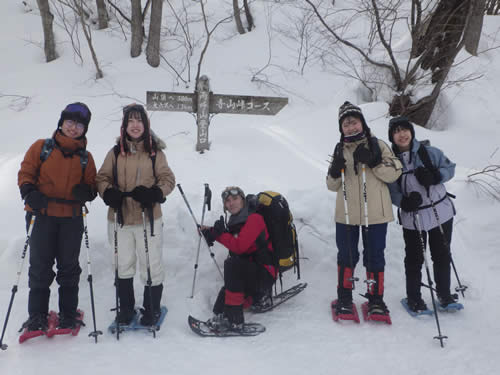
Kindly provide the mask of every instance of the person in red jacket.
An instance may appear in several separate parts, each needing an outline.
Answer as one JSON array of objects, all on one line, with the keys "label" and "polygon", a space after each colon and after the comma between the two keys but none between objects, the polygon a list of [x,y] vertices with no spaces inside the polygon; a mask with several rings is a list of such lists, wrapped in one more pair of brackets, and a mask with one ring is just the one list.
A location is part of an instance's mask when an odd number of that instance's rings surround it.
[{"label": "person in red jacket", "polygon": [[[96,169],[92,155],[86,151],[87,141],[85,137],[91,117],[91,112],[85,104],[77,102],[67,105],[61,114],[57,128],[52,137],[46,140],[40,138],[27,151],[18,174],[18,184],[22,198],[25,202],[26,222],[28,226],[34,213],[36,216],[30,238],[29,273],[29,293],[28,306],[29,318],[22,326],[29,331],[47,330],[47,326],[50,286],[55,278],[59,286],[59,328],[73,328],[83,324],[77,310],[78,302],[79,280],[81,272],[79,257],[83,230],[82,206],[96,197],[96,187],[95,183]],[[56,262],[57,274],[52,269]]]},{"label": "person in red jacket", "polygon": [[227,330],[237,331],[242,329],[244,321],[243,306],[251,297],[255,304],[267,304],[271,297],[271,289],[276,277],[276,270],[273,264],[273,249],[263,217],[254,210],[248,202],[241,188],[232,186],[225,188],[221,195],[225,212],[231,213],[226,225],[223,215],[215,222],[213,227],[202,227],[202,232],[210,246],[216,241],[225,246],[229,251],[229,255],[224,264],[224,284],[219,293],[213,308],[214,316],[207,322],[212,329],[220,331]]}]

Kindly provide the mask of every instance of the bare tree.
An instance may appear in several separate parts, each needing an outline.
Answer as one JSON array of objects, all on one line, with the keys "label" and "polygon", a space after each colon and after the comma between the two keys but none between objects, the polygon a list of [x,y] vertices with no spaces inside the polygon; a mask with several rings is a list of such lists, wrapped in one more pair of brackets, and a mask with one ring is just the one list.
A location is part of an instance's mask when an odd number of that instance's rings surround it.
[{"label": "bare tree", "polygon": [[54,60],[58,57],[56,52],[55,41],[53,30],[53,21],[54,17],[50,10],[48,0],[36,0],[39,8],[42,21],[43,30],[44,36],[44,50],[46,58],[46,63]]},{"label": "bare tree", "polygon": [[104,0],[96,0],[96,4],[98,16],[98,28],[101,29],[106,29],[108,26],[108,15],[105,4]]},{"label": "bare tree", "polygon": [[[464,46],[467,38],[471,41],[471,46],[477,45],[480,28],[479,22],[474,30],[470,28],[475,9],[484,5],[483,0],[441,0],[437,3],[430,1],[412,0],[409,15],[404,15],[403,1],[397,0],[361,0],[356,9],[334,11],[322,2],[314,0],[304,0],[316,16],[327,35],[336,45],[331,51],[322,50],[323,55],[332,54],[346,66],[347,74],[360,80],[372,93],[381,87],[389,88],[393,95],[390,101],[390,115],[406,115],[414,122],[423,126],[429,125],[429,120],[441,91],[445,86],[448,75],[458,54]],[[406,51],[394,46],[396,24],[409,21],[408,25],[412,38],[411,49]],[[356,36],[354,29],[350,24],[360,17],[369,17],[372,26],[368,36]],[[341,12],[345,21],[342,25],[336,17],[337,25],[328,20]],[[426,86],[426,94],[418,96],[419,88]],[[347,54],[347,50],[353,51],[359,62],[353,61],[353,52]]]},{"label": "bare tree", "polygon": [[147,48],[146,49],[147,61],[150,66],[154,67],[158,67],[160,63],[160,37],[162,17],[162,12],[163,0],[152,0],[150,23]]},{"label": "bare tree", "polygon": [[142,50],[143,36],[143,22],[141,4],[141,0],[131,0],[131,14],[132,12],[131,21],[131,57],[136,57],[140,55]]},{"label": "bare tree", "polygon": [[246,17],[247,21],[247,27],[248,31],[250,31],[255,27],[253,17],[251,13],[250,8],[248,2],[248,0],[243,0],[243,3]]},{"label": "bare tree", "polygon": [[245,32],[241,19],[239,4],[238,0],[233,0],[233,9],[234,17],[238,33],[240,34],[244,34]]}]

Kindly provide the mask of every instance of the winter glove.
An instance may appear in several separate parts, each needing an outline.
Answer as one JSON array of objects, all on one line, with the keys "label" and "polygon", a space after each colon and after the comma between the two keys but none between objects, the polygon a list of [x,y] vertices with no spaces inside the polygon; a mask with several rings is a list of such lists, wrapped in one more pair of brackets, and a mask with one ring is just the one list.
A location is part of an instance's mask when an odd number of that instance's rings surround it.
[{"label": "winter glove", "polygon": [[27,204],[34,210],[39,210],[45,208],[47,208],[48,204],[48,198],[44,194],[39,191],[35,189],[29,193],[25,196],[25,204]]},{"label": "winter glove", "polygon": [[89,185],[84,183],[74,185],[72,190],[72,194],[75,199],[83,204],[85,202],[94,200],[97,194],[96,193],[93,188]]},{"label": "winter glove", "polygon": [[419,183],[423,186],[428,189],[430,185],[436,185],[440,183],[441,181],[441,175],[438,169],[432,169],[430,170],[422,166],[417,168],[414,172],[416,178]]},{"label": "winter glove", "polygon": [[342,147],[341,143],[337,143],[334,153],[333,160],[329,168],[328,173],[332,178],[339,178],[341,175],[341,170],[346,168],[346,164],[345,166],[346,161],[343,156]]},{"label": "winter glove", "polygon": [[131,193],[133,199],[141,203],[142,206],[151,207],[155,202],[160,202],[160,203],[164,201],[163,193],[161,189],[156,185],[150,188],[140,185],[133,189]]},{"label": "winter glove", "polygon": [[414,191],[409,194],[409,196],[403,196],[400,206],[402,210],[406,212],[410,212],[417,211],[420,206],[421,206],[422,202],[422,197],[420,193]]},{"label": "winter glove", "polygon": [[380,164],[382,160],[381,157],[381,152],[379,147],[374,147],[373,153],[370,149],[366,148],[364,144],[359,144],[353,154],[354,162],[356,163],[360,163],[368,165],[368,167],[373,168]]},{"label": "winter glove", "polygon": [[104,203],[110,207],[116,210],[117,210],[121,207],[123,199],[123,192],[115,188],[109,188],[104,192],[103,197]]},{"label": "winter glove", "polygon": [[206,241],[209,246],[213,246],[216,238],[215,234],[213,232],[213,228],[208,228],[201,230],[201,231]]},{"label": "winter glove", "polygon": [[213,228],[213,232],[216,238],[217,238],[223,233],[227,231],[226,228],[225,224],[224,217],[221,215],[219,219],[215,222]]}]

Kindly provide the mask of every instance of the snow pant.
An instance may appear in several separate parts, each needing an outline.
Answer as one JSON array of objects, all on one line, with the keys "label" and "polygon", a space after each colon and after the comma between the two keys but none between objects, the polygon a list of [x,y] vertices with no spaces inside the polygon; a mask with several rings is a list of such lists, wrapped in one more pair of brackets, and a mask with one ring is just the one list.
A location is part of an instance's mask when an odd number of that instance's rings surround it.
[{"label": "snow pant", "polygon": [[[81,216],[75,217],[57,217],[42,215],[38,215],[35,220],[30,239],[29,272],[29,288],[28,311],[30,316],[41,314],[48,314],[50,291],[50,286],[55,278],[59,286],[59,312],[67,317],[77,317],[79,281],[81,272],[79,261],[80,250],[83,231],[83,220]],[[26,213],[26,226],[28,229],[32,214]],[[55,262],[57,273],[52,270]]]},{"label": "snow pant", "polygon": [[[429,246],[433,265],[434,280],[436,284],[436,291],[439,296],[445,297],[450,295],[450,275],[451,259],[449,246],[445,245],[451,243],[453,223],[453,218],[442,224],[446,242],[443,239],[443,237],[438,226],[427,232],[423,231],[421,232],[424,244],[426,247],[428,237]],[[422,265],[424,262],[424,255],[419,236],[418,231],[403,228],[403,235],[405,243],[405,259],[404,259],[406,279],[406,287],[407,297],[415,302],[421,300],[421,291]]]},{"label": "snow pant", "polygon": [[263,295],[270,294],[274,280],[267,270],[262,266],[247,258],[235,256],[229,256],[224,263],[224,287],[221,288],[212,311],[216,314],[225,313],[230,322],[238,324],[244,322],[243,309],[243,305],[246,297],[251,295],[254,299],[258,299]]},{"label": "snow pant", "polygon": [[[118,249],[118,275],[120,279],[129,279],[135,277],[137,260],[139,261],[139,272],[141,281],[146,285],[148,279],[146,254],[143,225],[126,225],[122,227],[118,225],[117,235]],[[154,221],[154,236],[151,236],[150,226],[147,223],[146,228],[151,276],[153,287],[163,283],[165,276],[165,271],[162,258],[163,246],[163,226],[162,219],[160,218]],[[108,240],[113,250],[114,248],[114,222],[108,222]],[[113,253],[113,266],[115,267],[115,259]]]},{"label": "snow pant", "polygon": [[[362,230],[363,254],[363,263],[367,272],[367,280],[374,280],[374,283],[368,285],[368,290],[367,297],[371,299],[382,299],[384,290],[384,275],[385,261],[384,252],[386,245],[387,223],[368,225],[368,231]],[[352,301],[352,283],[349,279],[353,277],[355,267],[359,261],[360,255],[358,248],[359,238],[359,226],[336,223],[336,240],[338,251],[337,257],[338,273],[337,294],[339,300],[346,302]]]}]

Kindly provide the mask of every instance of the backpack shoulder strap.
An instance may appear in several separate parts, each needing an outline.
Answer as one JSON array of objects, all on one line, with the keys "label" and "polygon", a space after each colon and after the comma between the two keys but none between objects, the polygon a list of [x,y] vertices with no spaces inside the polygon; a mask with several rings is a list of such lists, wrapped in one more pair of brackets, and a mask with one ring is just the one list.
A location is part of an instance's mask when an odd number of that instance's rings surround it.
[{"label": "backpack shoulder strap", "polygon": [[42,163],[47,160],[53,150],[53,149],[55,145],[55,140],[52,138],[48,138],[46,139],[45,139],[40,155],[40,159]]},{"label": "backpack shoulder strap", "polygon": [[120,151],[120,147],[117,143],[113,148],[113,150],[115,158],[115,163],[113,163],[113,185],[116,187],[118,187],[117,168],[118,154],[119,156]]},{"label": "backpack shoulder strap", "polygon": [[430,170],[435,169],[434,165],[433,165],[427,150],[423,144],[422,143],[417,151],[417,153],[419,157],[423,163],[425,167],[425,168]]}]

